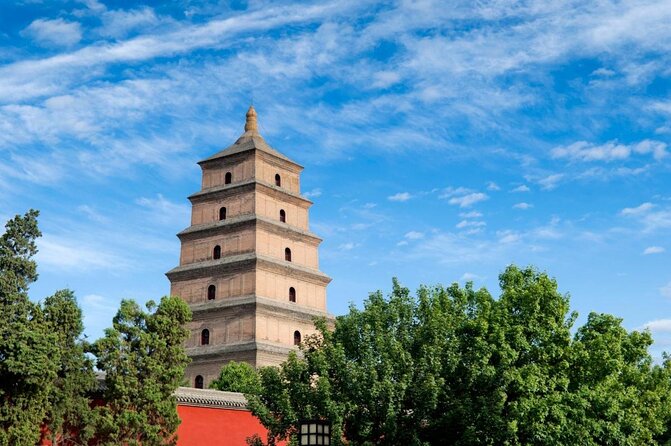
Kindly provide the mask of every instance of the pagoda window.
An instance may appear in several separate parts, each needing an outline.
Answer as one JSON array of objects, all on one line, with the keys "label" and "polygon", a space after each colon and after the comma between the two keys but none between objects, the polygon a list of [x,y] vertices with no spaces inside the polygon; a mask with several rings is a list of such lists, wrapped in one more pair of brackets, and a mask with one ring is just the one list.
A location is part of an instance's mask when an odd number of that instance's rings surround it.
[{"label": "pagoda window", "polygon": [[291,262],[292,260],[291,255],[291,251],[289,247],[285,248],[285,261],[287,261]]},{"label": "pagoda window", "polygon": [[279,214],[280,220],[280,222],[286,222],[286,212],[282,209],[281,209]]},{"label": "pagoda window", "polygon": [[279,174],[276,174],[275,177],[275,184],[277,187],[281,187],[281,178]]},{"label": "pagoda window", "polygon": [[201,333],[201,345],[209,345],[210,335],[209,330],[207,329],[203,329]]},{"label": "pagoda window", "polygon": [[294,333],[294,345],[300,345],[301,341],[301,334],[297,329]]},{"label": "pagoda window", "polygon": [[225,184],[230,184],[232,181],[232,174],[231,172],[227,172],[225,175]]},{"label": "pagoda window", "polygon": [[221,207],[219,211],[219,220],[224,220],[226,219],[227,211],[226,207]]},{"label": "pagoda window", "polygon": [[202,389],[203,389],[204,385],[204,381],[203,376],[199,375],[197,375],[195,379],[195,388]]},{"label": "pagoda window", "polygon": [[216,286],[214,285],[210,285],[208,288],[207,296],[208,300],[214,300],[216,296]]},{"label": "pagoda window", "polygon": [[294,287],[290,287],[289,290],[289,301],[292,302],[296,302],[296,291]]},{"label": "pagoda window", "polygon": [[221,257],[221,247],[218,245],[217,244],[214,248],[213,253],[213,258],[216,259],[220,259]]}]

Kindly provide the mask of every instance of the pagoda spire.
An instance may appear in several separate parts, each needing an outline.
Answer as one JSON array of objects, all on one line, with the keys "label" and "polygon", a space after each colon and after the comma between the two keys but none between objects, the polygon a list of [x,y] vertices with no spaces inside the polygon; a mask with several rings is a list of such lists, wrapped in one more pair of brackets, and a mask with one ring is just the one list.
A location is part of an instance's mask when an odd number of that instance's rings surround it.
[{"label": "pagoda spire", "polygon": [[246,121],[244,129],[246,133],[258,133],[257,114],[252,104],[250,106],[246,114]]}]

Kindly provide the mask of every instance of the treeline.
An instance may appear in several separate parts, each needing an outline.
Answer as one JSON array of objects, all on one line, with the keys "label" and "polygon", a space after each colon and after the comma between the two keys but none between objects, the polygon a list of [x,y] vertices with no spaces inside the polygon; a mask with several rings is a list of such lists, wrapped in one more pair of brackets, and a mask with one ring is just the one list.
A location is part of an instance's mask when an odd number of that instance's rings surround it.
[{"label": "treeline", "polygon": [[[162,445],[175,443],[174,433],[179,423],[173,394],[184,378],[184,369],[188,361],[183,348],[187,333],[183,325],[192,317],[188,307],[181,299],[164,297],[159,303],[149,302],[145,311],[133,301],[124,300],[103,338],[89,344],[83,337],[82,313],[71,290],[62,290],[36,304],[28,296],[29,285],[37,279],[36,264],[32,258],[37,251],[35,240],[41,235],[37,223],[38,211],[31,211],[9,221],[0,240],[0,446],[33,446],[43,438],[51,440],[53,445]],[[102,387],[95,376],[94,366],[106,375]]]},{"label": "treeline", "polygon": [[627,331],[619,318],[604,314],[590,313],[586,323],[573,331],[576,314],[570,311],[568,296],[559,294],[555,280],[532,268],[520,269],[511,265],[500,276],[501,295],[496,299],[486,290],[455,284],[449,287],[421,287],[415,297],[395,280],[390,297],[372,293],[361,310],[351,306],[348,314],[336,318],[335,326],[323,320],[318,323],[319,335],[307,338],[300,350],[279,367],[262,368],[257,372],[249,366],[233,363],[224,368],[214,387],[245,392],[251,408],[269,430],[268,439],[249,439],[250,445],[273,444],[280,439],[294,439],[299,420],[319,418],[332,421],[333,445],[642,445],[671,444],[671,365],[668,359],[656,365],[647,350],[653,342],[649,332]]}]

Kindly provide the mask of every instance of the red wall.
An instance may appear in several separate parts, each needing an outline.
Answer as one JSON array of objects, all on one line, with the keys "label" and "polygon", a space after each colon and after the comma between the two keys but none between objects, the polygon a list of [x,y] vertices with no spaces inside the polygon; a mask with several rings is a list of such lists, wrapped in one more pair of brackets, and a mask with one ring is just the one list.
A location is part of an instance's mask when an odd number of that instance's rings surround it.
[{"label": "red wall", "polygon": [[[266,441],[266,431],[255,416],[246,410],[238,410],[178,405],[178,413],[182,422],[177,431],[178,439],[177,446],[244,446],[246,438],[256,433],[260,435],[262,439]],[[277,444],[286,444],[282,442]]]}]

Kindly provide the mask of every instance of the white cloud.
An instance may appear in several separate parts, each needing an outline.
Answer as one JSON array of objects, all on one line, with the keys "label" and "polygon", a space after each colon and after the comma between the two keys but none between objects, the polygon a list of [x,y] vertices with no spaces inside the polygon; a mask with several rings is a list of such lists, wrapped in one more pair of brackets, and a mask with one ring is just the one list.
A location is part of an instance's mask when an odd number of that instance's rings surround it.
[{"label": "white cloud", "polygon": [[185,226],[186,227],[190,221],[189,217],[191,210],[189,206],[185,204],[180,204],[174,203],[166,199],[159,193],[155,198],[149,198],[143,197],[136,200],[136,203],[147,210],[151,215],[151,220],[155,222]]},{"label": "white cloud", "polygon": [[470,272],[466,272],[460,277],[459,281],[463,282],[467,282],[476,280],[482,278],[478,275]]},{"label": "white cloud", "polygon": [[479,218],[483,216],[484,215],[480,212],[476,211],[471,211],[467,212],[463,212],[459,213],[459,217],[460,217],[464,219]]},{"label": "white cloud", "polygon": [[487,224],[483,221],[463,220],[456,224],[456,227],[460,229],[467,228],[474,228],[483,227]]},{"label": "white cloud", "polygon": [[511,190],[511,192],[515,193],[528,192],[530,191],[530,188],[526,185],[521,185]]},{"label": "white cloud", "polygon": [[322,194],[322,190],[319,188],[315,188],[310,191],[304,192],[303,195],[304,196],[309,199],[314,198],[320,197]]},{"label": "white cloud", "polygon": [[408,245],[408,241],[406,240],[402,240],[397,243],[397,246],[404,246]]},{"label": "white cloud", "polygon": [[634,208],[624,208],[620,213],[621,215],[630,216],[635,216],[643,214],[648,212],[656,206],[650,202],[646,202]]},{"label": "white cloud", "polygon": [[359,245],[357,244],[352,242],[349,242],[341,244],[337,247],[341,250],[345,251],[349,251],[353,249]]},{"label": "white cloud", "polygon": [[502,231],[497,231],[497,235],[499,238],[499,243],[504,244],[511,244],[520,241],[521,236],[518,232],[510,230],[504,230]]},{"label": "white cloud", "polygon": [[52,269],[64,271],[116,270],[125,269],[130,265],[128,260],[118,255],[114,254],[103,244],[99,246],[87,244],[80,240],[68,239],[48,234],[45,234],[42,238],[37,241],[39,251],[36,257],[39,265],[43,265]]},{"label": "white cloud", "polygon": [[665,332],[671,332],[671,319],[659,319],[657,320],[650,321],[644,324],[643,328],[651,331],[652,332],[658,332],[656,333]]},{"label": "white cloud", "polygon": [[97,30],[100,35],[109,37],[120,38],[125,37],[131,32],[138,29],[145,29],[158,24],[159,20],[154,11],[148,7],[132,10],[112,10],[104,12],[101,16],[103,26]]},{"label": "white cloud", "polygon": [[501,189],[495,182],[491,181],[487,183],[487,190],[492,191],[497,191]]},{"label": "white cloud", "polygon": [[486,194],[474,191],[470,189],[461,187],[456,188],[448,187],[440,196],[441,199],[448,199],[448,203],[452,205],[457,205],[462,208],[471,206],[476,203],[486,200],[489,198]]},{"label": "white cloud", "polygon": [[551,174],[540,179],[536,182],[545,190],[550,190],[555,189],[560,181],[564,178],[565,174]]},{"label": "white cloud", "polygon": [[652,154],[654,159],[659,160],[663,158],[667,155],[666,150],[667,144],[659,141],[647,140],[647,139],[635,144],[623,144],[612,141],[601,145],[597,145],[584,141],[579,141],[567,146],[554,147],[551,152],[552,158],[565,158],[574,161],[588,162],[595,161],[603,161],[608,162],[628,159],[632,153],[641,154]]},{"label": "white cloud", "polygon": [[533,206],[534,205],[525,202],[521,202],[514,205],[513,206],[514,209],[526,210],[532,208]]},{"label": "white cloud", "polygon": [[411,231],[407,233],[406,233],[404,237],[410,240],[415,240],[420,239],[424,237],[424,234],[420,232],[416,231]]},{"label": "white cloud", "polygon": [[76,22],[68,22],[62,19],[56,19],[52,20],[44,19],[38,19],[33,21],[30,25],[21,32],[22,35],[32,38],[38,43],[45,46],[51,46],[68,47],[76,44],[81,40],[82,34],[80,24]]},{"label": "white cloud", "polygon": [[645,255],[657,254],[665,252],[665,250],[663,247],[655,246],[646,247],[642,254]]},{"label": "white cloud", "polygon": [[401,193],[397,193],[391,196],[387,197],[389,201],[403,202],[407,201],[412,198],[411,194],[407,192],[403,192]]}]

